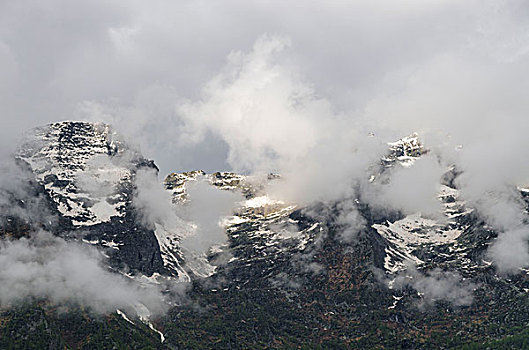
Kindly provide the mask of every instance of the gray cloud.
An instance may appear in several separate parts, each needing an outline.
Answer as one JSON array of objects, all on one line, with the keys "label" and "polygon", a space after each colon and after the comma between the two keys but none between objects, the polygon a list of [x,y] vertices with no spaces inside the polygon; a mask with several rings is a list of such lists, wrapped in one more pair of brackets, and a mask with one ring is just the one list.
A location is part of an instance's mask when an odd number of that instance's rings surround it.
[{"label": "gray cloud", "polygon": [[[330,98],[334,107],[359,110],[380,93],[397,91],[409,75],[434,55],[452,50],[467,43],[466,33],[474,31],[476,24],[487,23],[486,9],[494,3],[450,2],[421,4],[409,1],[397,5],[389,1],[316,4],[305,5],[300,2],[266,4],[257,2],[227,1],[220,4],[204,1],[181,3],[163,1],[154,6],[138,1],[82,1],[73,5],[65,1],[55,0],[42,4],[29,0],[2,4],[0,34],[2,69],[2,89],[9,92],[2,102],[6,128],[19,130],[27,126],[75,116],[75,111],[86,105],[104,105],[119,128],[125,129],[138,140],[147,156],[159,160],[163,173],[184,168],[226,166],[223,161],[228,150],[222,140],[216,139],[214,143],[195,145],[191,148],[167,146],[153,140],[174,138],[181,129],[173,108],[181,98],[198,99],[203,85],[223,67],[225,58],[232,50],[248,51],[256,39],[265,33],[285,35],[291,38],[293,52],[281,61],[291,67],[300,67],[307,81],[314,82],[318,93]],[[504,20],[495,26],[503,29]],[[201,156],[189,157],[190,152]]]}]

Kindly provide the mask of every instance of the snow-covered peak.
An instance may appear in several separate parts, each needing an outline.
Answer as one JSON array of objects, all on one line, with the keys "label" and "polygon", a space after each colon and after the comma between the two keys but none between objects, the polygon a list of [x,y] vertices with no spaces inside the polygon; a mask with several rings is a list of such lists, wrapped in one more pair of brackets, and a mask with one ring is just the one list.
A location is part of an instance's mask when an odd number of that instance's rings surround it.
[{"label": "snow-covered peak", "polygon": [[397,161],[404,166],[408,166],[412,165],[415,160],[419,157],[427,152],[420,140],[418,133],[415,132],[410,135],[398,140],[394,142],[389,142],[388,144],[390,152],[388,156],[383,159],[384,161],[392,163],[392,162]]},{"label": "snow-covered peak", "polygon": [[34,129],[20,149],[17,156],[29,164],[35,175],[38,182],[43,185],[63,216],[70,218],[73,224],[86,226],[109,221],[112,216],[123,216],[125,212],[125,206],[128,199],[123,187],[130,183],[132,175],[131,164],[141,158],[129,150],[119,138],[109,125],[103,123],[73,122],[68,121],[55,123]]}]

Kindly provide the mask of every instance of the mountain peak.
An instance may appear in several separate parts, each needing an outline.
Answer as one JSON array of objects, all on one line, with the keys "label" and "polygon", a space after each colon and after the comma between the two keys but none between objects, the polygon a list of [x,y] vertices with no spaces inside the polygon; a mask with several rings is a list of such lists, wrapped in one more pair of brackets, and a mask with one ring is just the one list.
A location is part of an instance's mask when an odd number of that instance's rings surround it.
[{"label": "mountain peak", "polygon": [[389,153],[383,160],[384,162],[391,163],[398,161],[402,165],[406,167],[411,166],[417,158],[418,158],[422,155],[427,153],[428,151],[423,145],[418,133],[415,132],[394,142],[388,142],[389,149]]}]

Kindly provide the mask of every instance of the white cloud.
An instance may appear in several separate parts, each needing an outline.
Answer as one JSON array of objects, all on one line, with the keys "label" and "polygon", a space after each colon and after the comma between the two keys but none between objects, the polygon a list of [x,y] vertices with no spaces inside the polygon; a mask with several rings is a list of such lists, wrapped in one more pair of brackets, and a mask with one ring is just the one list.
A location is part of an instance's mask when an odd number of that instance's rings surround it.
[{"label": "white cloud", "polygon": [[122,276],[105,269],[102,255],[94,248],[74,242],[67,242],[46,232],[39,232],[29,239],[23,238],[16,241],[0,241],[0,305],[7,306],[31,298],[44,298],[57,303],[75,303],[92,308],[96,312],[113,312],[117,308],[133,311],[135,306],[144,305],[154,314],[164,312],[163,297],[157,286],[151,285],[142,286]]},{"label": "white cloud", "polygon": [[435,216],[439,217],[442,208],[440,202],[437,197],[440,189],[440,180],[442,175],[446,170],[439,163],[435,156],[427,155],[423,155],[422,157],[414,161],[413,165],[405,167],[398,164],[393,168],[387,170],[386,181],[379,181],[373,184],[369,184],[364,187],[363,195],[363,199],[381,208],[392,210],[397,210],[407,215],[419,212],[427,216]]},{"label": "white cloud", "polygon": [[422,273],[413,268],[409,268],[404,275],[399,276],[394,280],[392,284],[394,288],[401,289],[407,286],[413,287],[420,295],[422,299],[420,306],[425,304],[430,305],[438,301],[446,301],[456,306],[467,306],[473,303],[473,292],[479,286],[467,280],[458,273],[449,271],[444,271],[436,269]]},{"label": "white cloud", "polygon": [[233,215],[235,209],[243,199],[240,194],[228,191],[218,189],[209,184],[207,180],[200,178],[195,182],[186,183],[186,191],[189,197],[189,201],[182,207],[180,207],[179,214],[184,218],[196,225],[195,230],[181,241],[182,247],[197,254],[206,254],[212,246],[219,245],[226,243],[228,239],[224,228],[221,224],[223,218],[227,216]]}]

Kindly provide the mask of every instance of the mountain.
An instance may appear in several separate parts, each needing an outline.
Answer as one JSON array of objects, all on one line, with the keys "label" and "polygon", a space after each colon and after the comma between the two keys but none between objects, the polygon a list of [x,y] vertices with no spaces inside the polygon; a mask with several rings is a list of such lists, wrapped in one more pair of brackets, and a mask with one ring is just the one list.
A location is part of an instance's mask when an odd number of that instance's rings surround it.
[{"label": "mountain", "polygon": [[[155,193],[155,187],[142,188],[143,175],[158,172],[154,162],[146,159],[117,135],[110,126],[100,123],[62,122],[48,125],[33,131],[16,155],[17,177],[26,191],[4,190],[5,203],[22,210],[3,209],[1,233],[6,240],[16,240],[43,229],[63,239],[96,248],[105,256],[109,271],[147,285],[161,285],[165,282],[185,286],[185,297],[170,288],[165,289],[167,314],[158,316],[119,310],[102,318],[83,305],[61,306],[51,300],[33,299],[24,304],[0,309],[0,346],[7,348],[27,347],[71,348],[389,348],[478,348],[523,347],[528,341],[526,326],[529,321],[529,280],[526,271],[508,275],[499,274],[485,252],[498,236],[477,210],[464,201],[456,184],[460,171],[454,167],[447,168],[441,180],[438,197],[443,214],[436,217],[415,213],[411,215],[372,203],[359,195],[303,206],[271,197],[266,186],[282,179],[280,175],[272,174],[262,177],[223,172],[209,174],[199,171],[169,174],[163,182],[164,190],[154,198],[172,198],[172,213],[183,213],[193,200],[193,185],[205,183],[221,193],[238,193],[241,199],[236,209],[221,220],[226,239],[203,252],[195,251],[186,245],[186,239],[198,233],[197,223],[178,217],[170,222],[147,217],[138,201],[143,192]],[[383,186],[393,170],[411,167],[429,151],[416,133],[388,145],[388,153],[371,170],[365,186]],[[529,205],[529,191],[519,188],[525,207]],[[38,215],[24,216],[18,213],[38,207]]]},{"label": "mountain", "polygon": [[108,125],[77,122],[65,122],[48,125],[37,129],[20,148],[18,159],[26,163],[33,174],[37,183],[43,187],[55,214],[62,222],[54,228],[57,235],[64,237],[80,231],[82,241],[100,247],[108,254],[111,265],[117,269],[126,267],[131,270],[150,275],[165,272],[159,246],[153,230],[142,224],[134,207],[132,199],[135,191],[134,181],[137,171],[144,168],[157,169],[154,162],[146,159],[125,145],[111,129]]}]

